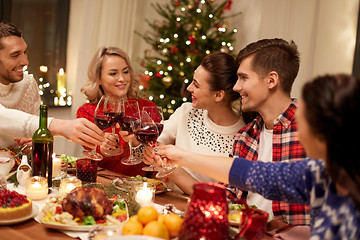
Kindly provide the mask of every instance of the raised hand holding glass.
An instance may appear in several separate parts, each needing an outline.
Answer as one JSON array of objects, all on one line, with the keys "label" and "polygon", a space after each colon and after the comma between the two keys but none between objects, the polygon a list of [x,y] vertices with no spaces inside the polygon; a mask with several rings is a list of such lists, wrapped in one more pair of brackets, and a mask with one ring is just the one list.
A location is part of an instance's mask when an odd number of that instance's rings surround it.
[{"label": "raised hand holding glass", "polygon": [[[158,130],[158,137],[161,134],[164,127],[164,122],[163,111],[162,107],[156,106],[147,106],[143,108],[143,112],[144,111],[149,115],[156,125]],[[156,171],[157,169],[157,167],[155,163],[153,163],[150,165],[142,168],[142,170],[147,171]]]},{"label": "raised hand holding glass", "polygon": [[[133,124],[138,124],[140,121],[140,112],[138,102],[135,100],[129,100],[124,103],[124,115],[119,119],[119,123],[122,131],[126,131],[130,134],[133,134],[132,125]],[[142,162],[142,160],[140,159],[135,158],[132,154],[132,146],[130,141],[128,142],[129,146],[130,152],[128,159],[122,159],[121,162],[122,163],[126,165],[134,165],[138,164]]]}]

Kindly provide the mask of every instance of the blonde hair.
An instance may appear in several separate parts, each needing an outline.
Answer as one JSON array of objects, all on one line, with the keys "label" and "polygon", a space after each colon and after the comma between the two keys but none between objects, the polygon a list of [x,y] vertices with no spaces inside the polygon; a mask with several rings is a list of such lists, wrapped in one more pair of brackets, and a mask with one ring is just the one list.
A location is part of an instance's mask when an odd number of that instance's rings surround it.
[{"label": "blonde hair", "polygon": [[124,59],[128,65],[131,78],[130,86],[126,96],[129,98],[138,98],[139,88],[138,89],[139,84],[139,80],[135,74],[130,62],[128,55],[122,50],[116,47],[101,47],[96,53],[89,65],[88,72],[88,78],[84,85],[81,89],[81,91],[87,98],[91,103],[95,103],[99,101],[104,92],[100,85],[99,85],[103,62],[106,56],[118,56]]}]

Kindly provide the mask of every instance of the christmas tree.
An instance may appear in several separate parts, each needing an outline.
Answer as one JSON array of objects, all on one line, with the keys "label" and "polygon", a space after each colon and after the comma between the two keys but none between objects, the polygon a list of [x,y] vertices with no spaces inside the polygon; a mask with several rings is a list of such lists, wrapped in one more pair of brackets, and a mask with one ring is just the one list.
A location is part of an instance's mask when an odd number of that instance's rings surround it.
[{"label": "christmas tree", "polygon": [[140,64],[145,68],[144,74],[140,74],[141,80],[141,89],[148,95],[150,100],[163,107],[165,119],[172,114],[176,108],[180,106],[183,102],[191,101],[191,95],[186,91],[186,87],[191,83],[194,71],[200,65],[203,58],[208,54],[219,51],[226,52],[231,54],[233,50],[232,44],[235,39],[236,29],[229,30],[226,23],[225,19],[238,14],[225,16],[226,10],[230,10],[232,1],[210,0],[171,0],[169,5],[152,4],[152,7],[163,17],[163,21],[147,22],[153,31],[140,35],[152,46],[152,50],[146,50],[145,55]]}]

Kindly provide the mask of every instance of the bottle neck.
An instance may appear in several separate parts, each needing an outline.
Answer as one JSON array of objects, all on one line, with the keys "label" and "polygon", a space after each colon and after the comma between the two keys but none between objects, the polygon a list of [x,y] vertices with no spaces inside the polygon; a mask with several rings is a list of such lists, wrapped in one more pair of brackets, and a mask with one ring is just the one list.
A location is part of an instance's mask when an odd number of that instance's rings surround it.
[{"label": "bottle neck", "polygon": [[40,108],[40,115],[39,124],[39,128],[47,128],[47,106],[45,105],[41,105]]}]

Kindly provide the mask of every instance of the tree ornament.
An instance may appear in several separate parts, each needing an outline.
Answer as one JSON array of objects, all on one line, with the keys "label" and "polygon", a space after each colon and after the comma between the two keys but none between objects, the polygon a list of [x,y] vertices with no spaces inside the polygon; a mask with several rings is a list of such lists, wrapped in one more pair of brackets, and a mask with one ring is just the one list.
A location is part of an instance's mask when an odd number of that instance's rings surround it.
[{"label": "tree ornament", "polygon": [[196,40],[196,37],[192,35],[188,37],[188,41],[189,40],[191,44],[195,44]]},{"label": "tree ornament", "polygon": [[174,46],[173,45],[170,49],[170,51],[172,54],[176,54],[178,51],[178,47]]},{"label": "tree ornament", "polygon": [[158,78],[162,77],[162,74],[158,72],[154,75]]},{"label": "tree ornament", "polygon": [[175,1],[174,4],[175,6],[179,6],[179,1]]},{"label": "tree ornament", "polygon": [[193,5],[192,4],[188,4],[188,6],[187,6],[190,11],[193,7]]},{"label": "tree ornament", "polygon": [[171,76],[167,76],[162,78],[162,82],[165,86],[167,88],[171,86],[173,81],[173,80]]},{"label": "tree ornament", "polygon": [[232,0],[227,0],[227,3],[225,7],[224,6],[224,10],[231,10]]},{"label": "tree ornament", "polygon": [[149,49],[145,50],[144,53],[145,57],[150,57],[151,53],[151,50]]}]

